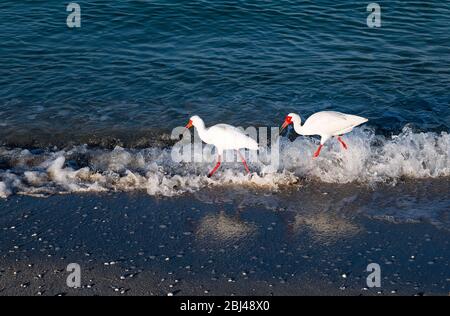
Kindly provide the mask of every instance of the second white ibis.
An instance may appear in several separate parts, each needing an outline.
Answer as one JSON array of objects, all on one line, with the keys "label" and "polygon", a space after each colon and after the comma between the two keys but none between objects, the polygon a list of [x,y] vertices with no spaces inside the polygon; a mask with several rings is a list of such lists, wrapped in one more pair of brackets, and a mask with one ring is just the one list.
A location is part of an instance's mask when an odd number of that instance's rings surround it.
[{"label": "second white ibis", "polygon": [[338,141],[341,143],[344,149],[348,148],[347,144],[342,140],[341,136],[352,131],[355,127],[369,121],[366,118],[358,116],[332,111],[321,111],[323,112],[318,112],[312,115],[305,121],[304,125],[301,124],[301,118],[298,114],[290,113],[287,115],[280,131],[280,134],[288,125],[293,124],[296,133],[302,135],[319,135],[321,138],[320,145],[314,154],[314,158],[318,157],[323,146],[328,139],[337,136]]}]

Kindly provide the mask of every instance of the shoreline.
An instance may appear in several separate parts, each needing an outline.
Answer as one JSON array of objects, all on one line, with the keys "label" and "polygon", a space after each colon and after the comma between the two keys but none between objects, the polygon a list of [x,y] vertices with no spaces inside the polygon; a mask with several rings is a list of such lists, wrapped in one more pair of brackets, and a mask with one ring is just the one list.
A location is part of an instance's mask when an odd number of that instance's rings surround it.
[{"label": "shoreline", "polygon": [[[425,186],[421,190],[422,196],[407,186],[355,192],[353,186],[332,190],[333,186],[322,188],[305,186],[299,191],[261,194],[247,190],[227,188],[207,190],[174,198],[156,198],[140,193],[70,194],[39,198],[24,196],[14,196],[0,202],[0,229],[3,235],[0,247],[0,295],[169,295],[344,295],[446,295],[450,294],[449,256],[450,258],[448,211],[437,211],[449,201],[445,196],[435,202],[436,214],[426,214],[419,209],[428,202],[423,194],[428,194],[436,199],[447,183],[443,183]],[[369,289],[366,284],[366,267],[371,262],[379,263],[382,270],[382,287]],[[78,263],[81,267],[81,289],[67,288],[65,280],[69,274],[65,269],[69,263]],[[405,210],[397,209],[395,213],[388,206],[394,197],[404,204]],[[407,204],[407,190],[413,196],[418,195],[422,201],[410,201],[418,209],[414,211]],[[402,202],[397,191],[404,193]]]}]

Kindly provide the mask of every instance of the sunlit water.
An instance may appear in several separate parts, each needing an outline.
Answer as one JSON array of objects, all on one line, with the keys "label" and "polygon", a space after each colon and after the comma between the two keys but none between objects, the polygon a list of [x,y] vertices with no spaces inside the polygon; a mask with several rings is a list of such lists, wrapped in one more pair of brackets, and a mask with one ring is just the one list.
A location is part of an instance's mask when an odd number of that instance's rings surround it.
[{"label": "sunlit water", "polygon": [[[450,114],[448,89],[450,81],[450,5],[444,1],[382,1],[382,28],[368,28],[365,1],[201,1],[80,1],[82,26],[78,30],[66,27],[66,4],[59,1],[8,1],[0,3],[0,143],[0,196],[5,197],[18,193],[41,195],[46,193],[123,190],[143,190],[152,195],[171,196],[200,190],[211,185],[249,185],[273,190],[310,180],[328,183],[396,183],[404,179],[421,180],[450,176]],[[262,163],[251,163],[253,177],[245,177],[239,163],[226,165],[214,180],[205,178],[211,164],[180,164],[171,160],[170,152],[174,142],[169,139],[170,130],[185,123],[193,113],[203,116],[207,125],[222,122],[244,126],[279,126],[287,112],[295,111],[305,117],[325,108],[366,116],[370,122],[347,137],[350,150],[344,151],[335,143],[330,142],[319,160],[310,159],[318,141],[310,138],[283,139],[280,148],[280,162],[277,169],[270,169]]]}]

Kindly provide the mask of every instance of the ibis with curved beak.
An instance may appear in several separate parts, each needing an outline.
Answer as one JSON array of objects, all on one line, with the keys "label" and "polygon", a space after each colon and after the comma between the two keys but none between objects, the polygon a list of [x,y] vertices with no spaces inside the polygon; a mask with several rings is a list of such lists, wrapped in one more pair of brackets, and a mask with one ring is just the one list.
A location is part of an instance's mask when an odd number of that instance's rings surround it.
[{"label": "ibis with curved beak", "polygon": [[206,128],[203,120],[197,115],[191,117],[188,123],[185,127],[188,128],[194,127],[197,129],[200,139],[205,143],[214,145],[217,150],[217,162],[215,166],[208,176],[211,177],[217,170],[220,166],[224,150],[235,150],[240,157],[247,173],[251,173],[245,159],[239,150],[242,149],[258,150],[258,143],[253,139],[245,134],[239,129],[233,126],[226,124],[219,124]]},{"label": "ibis with curved beak", "polygon": [[348,148],[347,144],[342,140],[341,136],[350,132],[356,127],[368,121],[366,118],[358,116],[332,111],[321,111],[323,112],[318,112],[310,116],[302,126],[301,122],[301,118],[298,114],[290,113],[286,116],[285,120],[281,128],[280,133],[289,125],[293,124],[294,129],[297,134],[306,136],[313,135],[319,135],[321,138],[320,145],[314,154],[314,158],[317,158],[320,154],[322,148],[326,141],[333,137],[337,137],[337,139],[342,145],[344,149]]}]

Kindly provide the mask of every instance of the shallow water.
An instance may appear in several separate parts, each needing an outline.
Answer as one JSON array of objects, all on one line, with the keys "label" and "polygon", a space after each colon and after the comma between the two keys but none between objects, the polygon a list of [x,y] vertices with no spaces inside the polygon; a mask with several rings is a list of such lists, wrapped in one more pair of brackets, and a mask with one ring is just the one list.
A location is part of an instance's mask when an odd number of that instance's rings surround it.
[{"label": "shallow water", "polygon": [[0,140],[13,144],[16,137],[25,136],[41,143],[69,134],[75,138],[105,132],[124,134],[148,130],[169,130],[184,123],[192,113],[207,117],[207,124],[224,121],[237,125],[277,126],[287,113],[295,111],[307,116],[322,109],[333,109],[365,116],[379,132],[393,131],[398,132],[408,123],[424,131],[449,131],[450,116],[448,87],[450,82],[450,49],[448,45],[450,30],[450,5],[444,1],[382,1],[382,28],[372,30],[366,26],[366,1],[252,1],[79,1],[82,12],[82,25],[80,29],[69,29],[65,24],[66,17],[65,4],[58,1],[3,1],[0,5],[0,102]]},{"label": "shallow water", "polygon": [[249,160],[252,174],[246,175],[239,159],[235,156],[226,161],[214,177],[206,178],[215,158],[213,149],[192,153],[193,162],[179,162],[174,159],[174,147],[152,147],[141,149],[128,149],[117,146],[113,149],[94,148],[84,145],[63,149],[31,150],[19,148],[10,149],[0,146],[0,198],[16,194],[45,195],[55,193],[122,191],[146,191],[149,195],[164,196],[173,196],[189,192],[195,192],[211,186],[242,186],[275,192],[291,187],[298,187],[307,183],[327,183],[337,185],[351,183],[373,188],[386,183],[392,185],[406,181],[441,180],[447,183],[450,176],[450,137],[448,133],[415,133],[406,128],[401,134],[391,137],[377,135],[371,130],[357,129],[346,140],[350,149],[344,151],[337,141],[329,143],[319,158],[311,159],[317,145],[315,140],[304,138],[297,138],[294,142],[284,139],[269,149],[277,159],[262,159],[266,157],[272,157],[271,152],[264,156],[260,155],[257,160]]},{"label": "shallow water", "polygon": [[[382,4],[382,28],[370,29],[366,24],[366,1],[284,1],[124,1],[78,1],[82,9],[82,28],[70,30],[65,24],[65,5],[58,1],[7,1],[0,4],[0,145],[0,196],[7,197],[16,194],[44,195],[53,193],[145,190],[151,195],[172,196],[201,190],[209,186],[252,186],[266,190],[277,190],[311,181],[336,184],[355,183],[370,186],[382,183],[393,184],[407,180],[449,179],[450,173],[449,107],[450,51],[448,44],[450,29],[450,4],[440,1],[390,1]],[[205,163],[175,163],[170,156],[176,140],[170,138],[170,129],[185,124],[188,117],[195,113],[204,117],[207,125],[223,121],[236,125],[278,126],[287,112],[300,112],[305,117],[324,108],[366,116],[370,121],[347,136],[349,151],[343,151],[337,143],[329,142],[320,159],[310,159],[318,141],[311,138],[283,138],[279,148],[279,162],[275,169],[261,161],[251,163],[252,177],[244,176],[240,163],[227,163],[213,179],[205,178],[214,156],[208,155]]]}]

